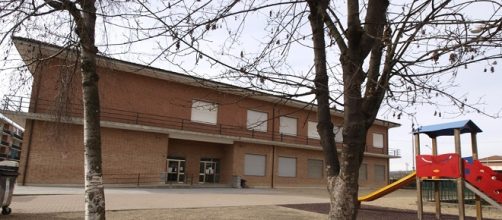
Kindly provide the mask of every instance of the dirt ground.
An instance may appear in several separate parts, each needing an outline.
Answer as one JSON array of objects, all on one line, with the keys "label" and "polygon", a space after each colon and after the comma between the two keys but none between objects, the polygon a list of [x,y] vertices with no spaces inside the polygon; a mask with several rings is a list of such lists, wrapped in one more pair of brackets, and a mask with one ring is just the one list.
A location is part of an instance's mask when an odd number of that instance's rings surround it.
[{"label": "dirt ground", "polygon": [[[401,210],[406,210],[416,216],[417,205],[416,204],[416,190],[412,189],[400,189],[374,201],[362,203],[368,207],[377,207]],[[282,189],[279,191],[286,193],[298,195],[307,195],[312,197],[327,198],[327,193],[325,189],[294,188],[295,189]],[[484,205],[483,208],[483,215],[484,219],[497,219],[502,220],[502,212],[498,209]],[[442,207],[441,210],[444,215],[458,216],[458,208],[456,203],[442,203]],[[433,202],[424,202],[424,212],[429,213],[435,213],[435,206]],[[472,205],[465,205],[466,216],[475,217],[476,215],[475,207]],[[360,196],[365,195],[373,191],[375,189],[359,189]],[[382,218],[386,220],[391,218]],[[417,219],[415,217],[410,219]],[[459,219],[456,217],[452,219]]]},{"label": "dirt ground", "polygon": [[[417,215],[416,211],[388,208],[362,205],[359,211],[358,220],[386,220],[390,219],[401,220],[413,220],[417,219]],[[330,207],[328,203],[321,204],[300,204],[284,205],[284,207],[292,208],[321,213],[325,214],[329,212]],[[449,215],[441,215],[441,219],[446,220],[454,220],[458,219],[458,215]],[[435,215],[432,213],[424,213],[423,219],[435,219]],[[471,217],[466,217],[465,220],[474,220],[477,218]],[[488,218],[483,218],[486,220],[493,220]]]}]

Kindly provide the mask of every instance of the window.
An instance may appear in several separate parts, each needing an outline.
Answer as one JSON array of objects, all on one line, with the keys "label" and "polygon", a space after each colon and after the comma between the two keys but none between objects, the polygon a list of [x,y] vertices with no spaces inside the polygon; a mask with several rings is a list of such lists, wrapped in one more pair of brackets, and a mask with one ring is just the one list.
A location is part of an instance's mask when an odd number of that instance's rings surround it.
[{"label": "window", "polygon": [[308,177],[313,178],[322,178],[323,176],[323,162],[322,160],[314,159],[308,159],[307,164],[308,162]]},{"label": "window", "polygon": [[318,134],[317,127],[317,122],[308,121],[308,136],[309,138],[320,139],[319,132]]},{"label": "window", "polygon": [[283,177],[296,177],[296,158],[284,157],[279,157],[278,160],[278,176]]},{"label": "window", "polygon": [[244,163],[244,175],[257,176],[265,176],[266,162],[266,156],[262,155],[245,154]]},{"label": "window", "polygon": [[254,111],[252,110],[248,110],[247,113],[247,129],[252,130],[258,131],[267,132],[267,121],[268,117],[267,113],[263,112]]},{"label": "window", "polygon": [[386,170],[384,165],[375,165],[374,168],[375,181],[378,183],[384,182],[386,178],[385,177],[385,170]]},{"label": "window", "polygon": [[384,146],[384,136],[383,134],[373,133],[373,147],[378,148],[383,148]]},{"label": "window", "polygon": [[359,181],[366,181],[367,179],[367,164],[363,164],[365,163],[361,164],[360,168],[359,169]]},{"label": "window", "polygon": [[280,133],[282,134],[293,135],[297,135],[297,120],[296,118],[286,117],[280,117]]},{"label": "window", "polygon": [[192,103],[191,120],[195,122],[199,122],[212,124],[216,124],[217,122],[217,116],[218,108],[217,104],[213,103],[205,102],[203,101],[193,100]]},{"label": "window", "polygon": [[334,125],[333,131],[335,135],[335,142],[342,143],[343,141],[343,127],[335,126]]}]

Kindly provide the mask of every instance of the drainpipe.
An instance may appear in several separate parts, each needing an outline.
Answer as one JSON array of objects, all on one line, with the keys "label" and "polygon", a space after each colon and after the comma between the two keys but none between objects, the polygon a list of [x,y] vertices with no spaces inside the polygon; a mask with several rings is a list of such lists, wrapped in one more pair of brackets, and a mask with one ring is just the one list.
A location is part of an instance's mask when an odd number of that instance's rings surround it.
[{"label": "drainpipe", "polygon": [[[272,165],[271,182],[271,188],[272,188],[276,187],[274,185],[275,167],[275,151],[276,146],[274,144],[272,147],[272,162],[271,167]],[[275,106],[273,106],[272,117],[272,141],[274,141],[275,137]]]},{"label": "drainpipe", "polygon": [[275,137],[274,138],[275,134],[275,105],[272,110],[273,110],[272,113],[272,130],[271,128],[272,136],[272,141],[274,141]]},{"label": "drainpipe", "polygon": [[275,167],[275,155],[276,147],[275,145],[271,146],[273,147],[272,156],[272,162],[271,167],[272,165],[271,181],[271,187],[273,190],[275,183],[274,185]]}]

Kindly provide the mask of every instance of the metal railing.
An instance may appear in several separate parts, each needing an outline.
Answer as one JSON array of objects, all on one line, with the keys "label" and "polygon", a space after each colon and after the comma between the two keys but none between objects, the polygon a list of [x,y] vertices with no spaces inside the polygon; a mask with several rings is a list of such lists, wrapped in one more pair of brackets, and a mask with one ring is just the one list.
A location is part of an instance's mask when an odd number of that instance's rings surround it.
[{"label": "metal railing", "polygon": [[28,111],[30,102],[29,103],[30,98],[29,97],[15,96],[11,96],[5,95],[7,96],[4,96],[1,102],[1,109],[5,111],[9,111],[26,112]]},{"label": "metal railing", "polygon": [[[455,203],[458,201],[457,192],[457,186],[456,182],[449,180],[439,181],[440,193],[440,200],[444,202],[448,202]],[[434,201],[434,181],[423,181],[422,188],[423,192],[422,197],[425,201]],[[476,195],[471,191],[465,188],[464,194],[464,198],[468,204],[474,201]]]},{"label": "metal railing", "polygon": [[400,149],[390,148],[388,150],[388,155],[390,156],[401,157],[401,153]]},{"label": "metal railing", "polygon": [[[208,124],[192,121],[189,119],[139,112],[130,111],[101,106],[101,120],[130,124],[149,126],[213,134],[251,138],[275,141],[294,144],[299,144],[320,147],[320,140],[300,135],[292,136],[273,131],[263,132],[250,130],[246,127],[222,124]],[[2,101],[0,108],[5,111],[41,113],[56,115],[60,113],[59,117],[63,119],[66,117],[82,117],[83,109],[81,104],[69,103],[60,103],[53,101],[41,99],[31,102],[29,97],[11,96],[5,96]],[[388,155],[399,156],[399,149],[389,149],[389,152],[380,151],[381,154],[390,153]],[[365,150],[369,152],[368,146]]]},{"label": "metal railing", "polygon": [[164,183],[163,176],[165,176],[165,174],[161,173],[106,173],[104,174],[103,175],[103,182],[106,184],[123,184],[141,186],[139,185],[157,184]]},{"label": "metal railing", "polygon": [[194,175],[186,176],[181,182],[177,181],[168,181],[168,174],[170,174],[166,172],[154,173],[143,173],[137,172],[139,173],[103,173],[103,182],[106,184],[115,184],[134,185],[138,186],[145,185],[154,185],[158,184],[162,185],[167,184],[171,184],[178,185],[176,184],[193,185],[199,183],[199,179]]}]

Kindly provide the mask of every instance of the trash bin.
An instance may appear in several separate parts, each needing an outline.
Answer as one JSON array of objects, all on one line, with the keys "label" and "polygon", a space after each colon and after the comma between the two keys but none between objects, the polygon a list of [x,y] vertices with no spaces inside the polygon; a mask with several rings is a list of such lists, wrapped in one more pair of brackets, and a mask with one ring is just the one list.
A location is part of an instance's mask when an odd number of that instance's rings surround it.
[{"label": "trash bin", "polygon": [[241,188],[241,177],[239,176],[232,176],[233,178],[232,183],[232,187],[235,188]]},{"label": "trash bin", "polygon": [[241,188],[247,188],[248,187],[246,183],[248,181],[244,179],[241,179],[240,184],[241,182]]},{"label": "trash bin", "polygon": [[2,209],[2,215],[9,215],[11,212],[11,208],[9,208],[11,201],[13,193],[15,182],[18,175],[17,171],[13,170],[4,169],[0,169],[0,202]]}]

